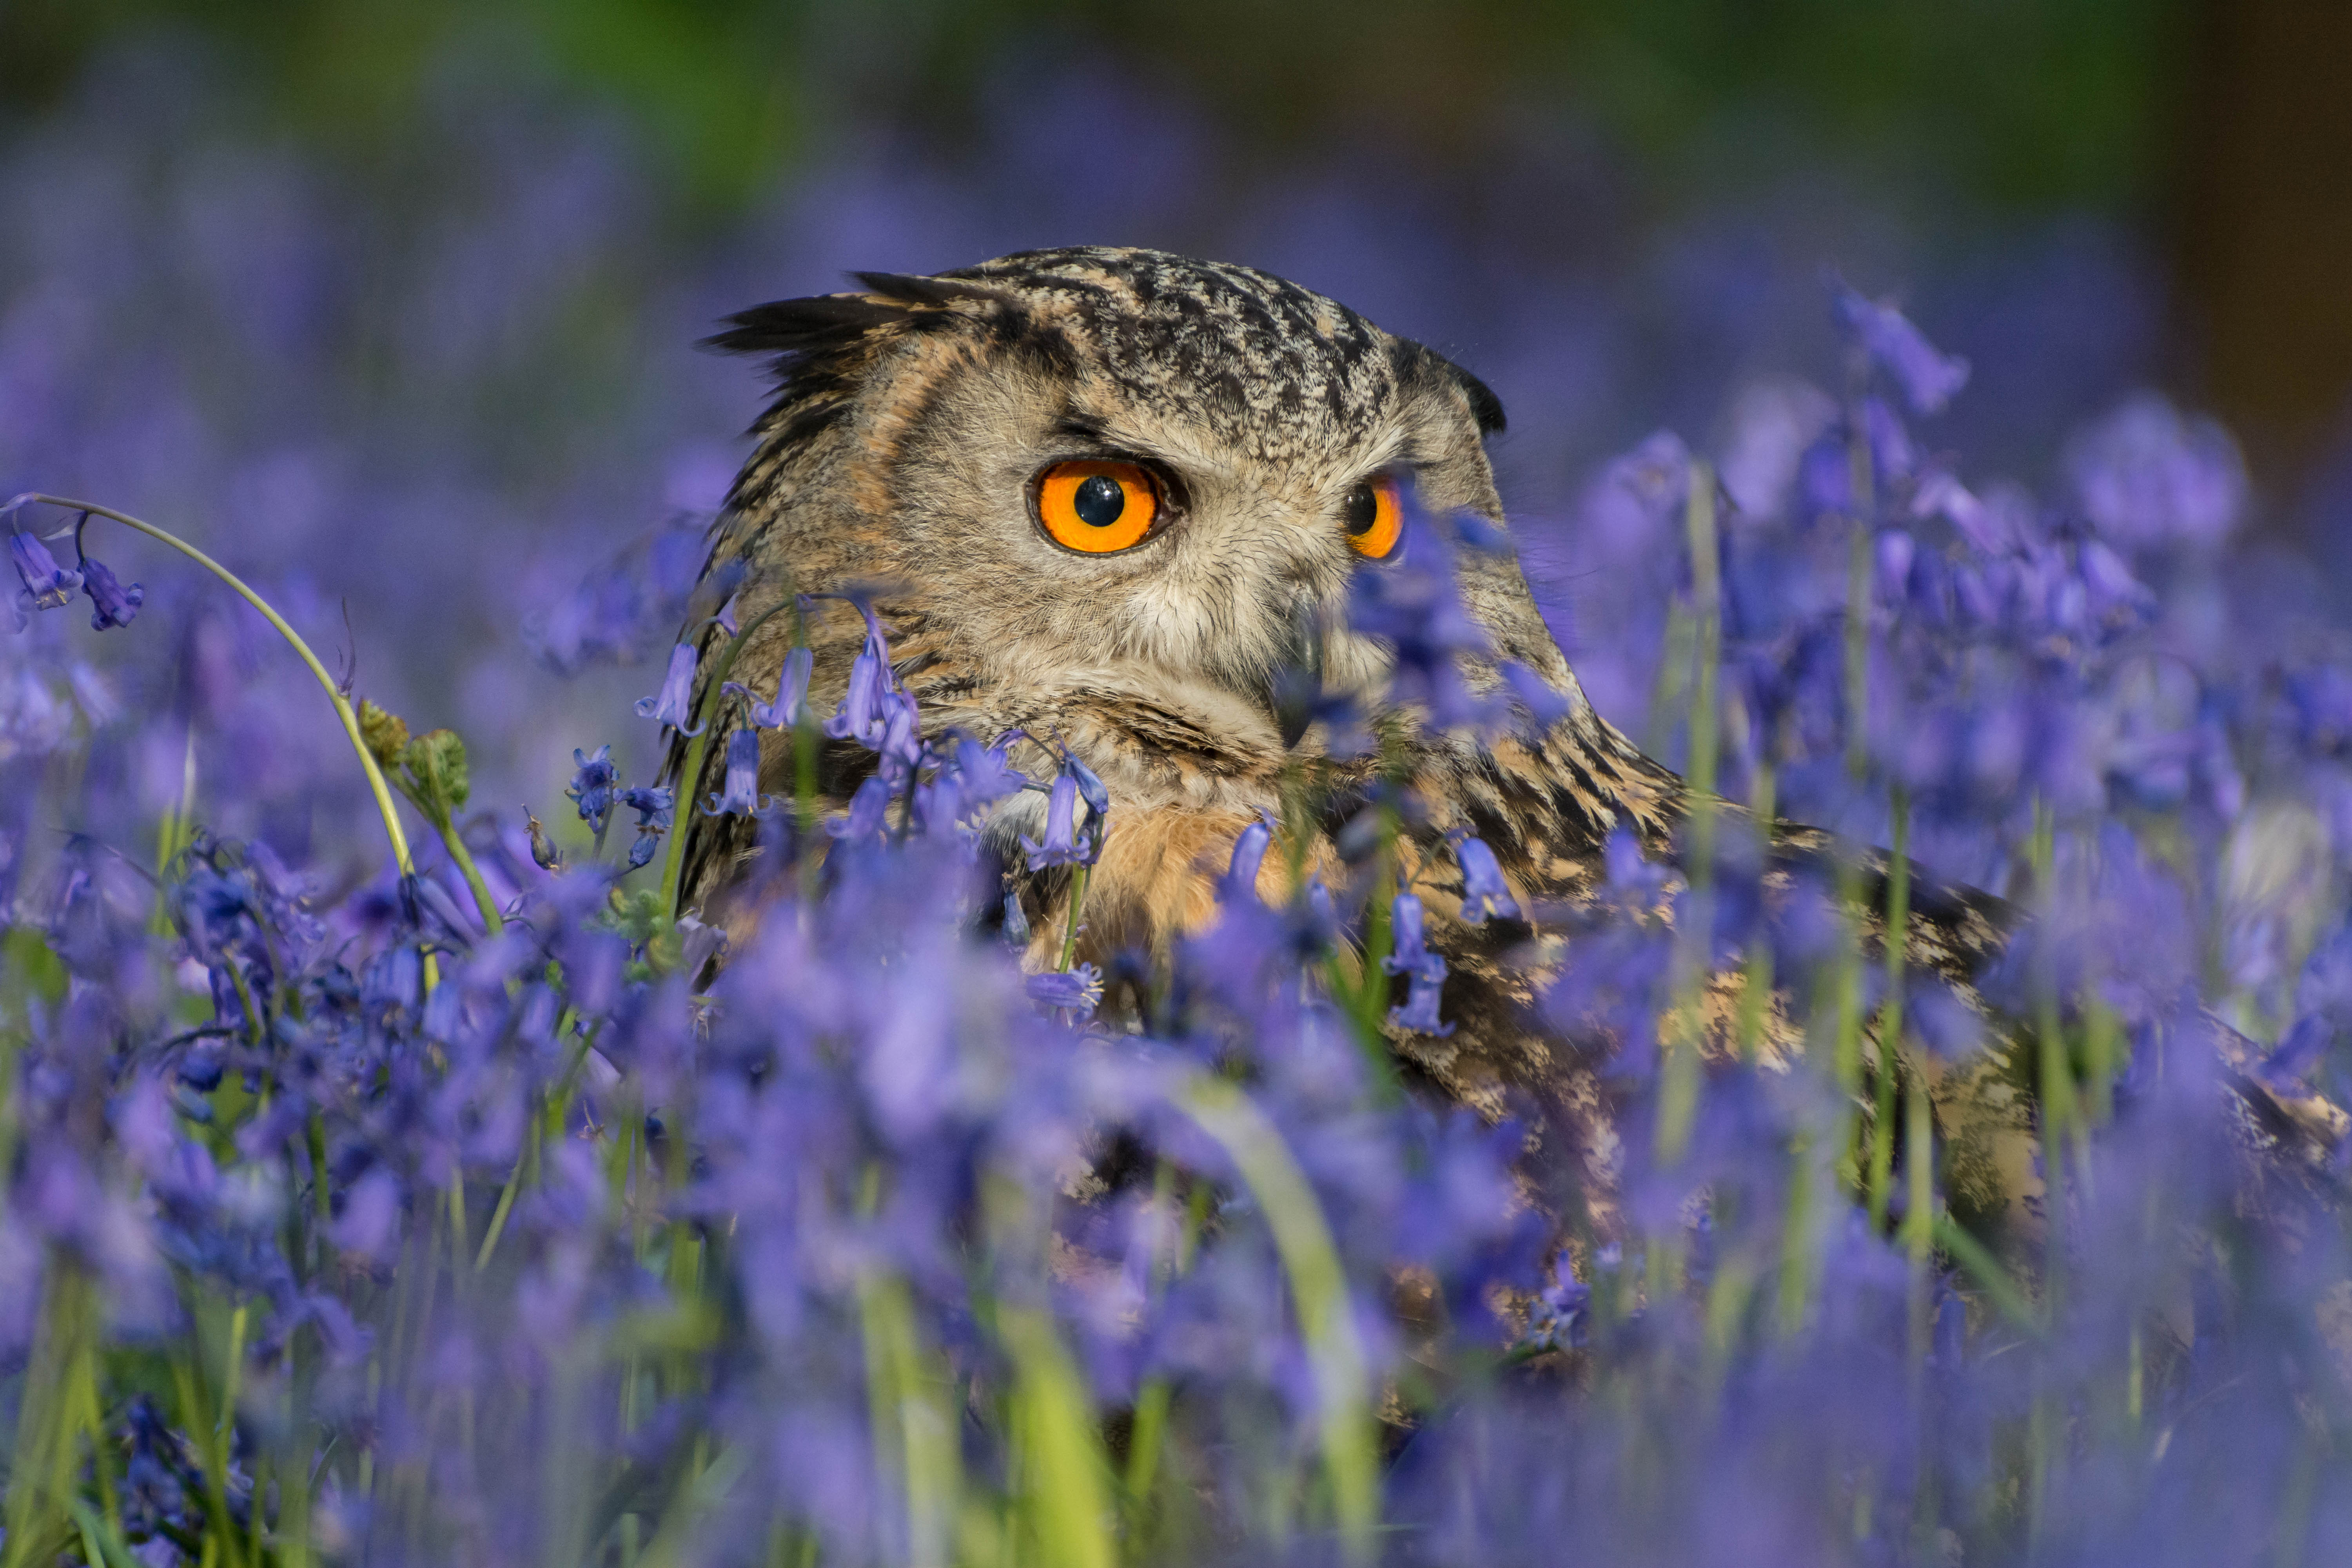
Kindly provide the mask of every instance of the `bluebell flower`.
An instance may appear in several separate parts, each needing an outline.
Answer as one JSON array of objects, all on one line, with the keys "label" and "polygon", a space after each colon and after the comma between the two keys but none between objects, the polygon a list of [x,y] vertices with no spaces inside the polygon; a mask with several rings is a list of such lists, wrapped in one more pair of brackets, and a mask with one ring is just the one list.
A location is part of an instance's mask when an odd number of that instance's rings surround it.
[{"label": "bluebell flower", "polygon": [[753,725],[759,728],[788,728],[799,723],[813,668],[813,650],[800,646],[787,652],[780,673],[777,695],[772,702],[761,703],[745,685],[730,680],[722,685],[722,693],[741,698]]},{"label": "bluebell flower", "polygon": [[639,813],[638,828],[668,828],[674,821],[674,792],[667,786],[632,786],[619,792],[616,797],[620,805]]},{"label": "bluebell flower", "polygon": [[693,686],[698,659],[697,650],[690,644],[679,643],[672,647],[664,681],[658,693],[635,702],[635,712],[689,737],[700,734],[704,726],[692,725]]},{"label": "bluebell flower", "polygon": [[101,562],[85,555],[81,563],[83,587],[93,605],[91,626],[94,631],[127,626],[144,603],[143,586],[135,583],[125,587],[111,570]]},{"label": "bluebell flower", "polygon": [[1236,837],[1225,875],[1220,882],[1219,901],[1228,904],[1258,902],[1257,882],[1262,863],[1270,842],[1271,829],[1263,820],[1247,825]]},{"label": "bluebell flower", "polygon": [[1423,964],[1411,971],[1407,1002],[1390,1010],[1389,1018],[1391,1025],[1406,1030],[1443,1037],[1450,1035],[1455,1026],[1441,1018],[1439,1008],[1446,967],[1443,960],[1430,954]]},{"label": "bluebell flower", "polygon": [[1910,321],[1890,304],[1870,300],[1833,276],[1830,280],[1837,317],[1869,359],[1893,379],[1916,414],[1938,413],[1967,383],[1971,369],[1966,358],[1940,353]]},{"label": "bluebell flower", "polygon": [[951,835],[961,824],[970,806],[959,775],[953,768],[942,768],[932,780],[918,784],[915,793],[916,816],[925,834],[938,837]]},{"label": "bluebell flower", "polygon": [[883,775],[896,793],[904,788],[908,776],[926,763],[928,752],[920,735],[919,708],[913,699],[901,691],[891,691],[882,699],[884,715],[880,741],[875,748],[881,760]]},{"label": "bluebell flower", "polygon": [[732,731],[728,741],[722,792],[709,796],[704,807],[707,816],[730,815],[760,816],[769,808],[771,800],[759,795],[758,779],[761,757],[758,731],[748,727]]},{"label": "bluebell flower", "polygon": [[1398,893],[1391,903],[1391,952],[1383,962],[1383,967],[1391,974],[1403,973],[1418,968],[1432,958],[1425,948],[1425,911],[1420,899],[1409,893]]},{"label": "bluebell flower", "polygon": [[2224,541],[2244,513],[2250,492],[2243,460],[2230,435],[2212,420],[2187,418],[2159,395],[2148,393],[2128,402],[2077,437],[2068,447],[2064,463],[2081,509],[2105,536],[2127,546],[2178,543],[2208,548]]},{"label": "bluebell flower", "polygon": [[1028,778],[1011,765],[1006,744],[983,748],[977,741],[965,737],[958,739],[954,747],[954,765],[964,799],[973,806],[989,804],[1026,788]]},{"label": "bluebell flower", "polygon": [[10,536],[10,555],[24,586],[20,603],[30,609],[42,610],[64,606],[83,583],[82,574],[59,565],[41,540],[28,531],[15,531]]},{"label": "bluebell flower", "polygon": [[1055,865],[1090,864],[1093,858],[1088,843],[1079,836],[1076,822],[1080,790],[1075,776],[1067,771],[1058,773],[1049,790],[1044,841],[1034,841],[1024,835],[1020,839],[1032,871]]},{"label": "bluebell flower", "polygon": [[1082,963],[1069,972],[1036,973],[1026,977],[1025,991],[1032,999],[1051,1007],[1076,1011],[1082,1018],[1090,1016],[1099,1003],[1103,991],[1102,972],[1095,965]]},{"label": "bluebell flower", "polygon": [[1492,849],[1477,837],[1467,837],[1457,847],[1456,857],[1464,879],[1463,917],[1465,923],[1479,924],[1491,915],[1516,920],[1522,912],[1508,889]]},{"label": "bluebell flower", "polygon": [[613,805],[618,772],[612,761],[610,744],[605,744],[593,756],[576,748],[574,753],[576,772],[565,794],[576,803],[581,818],[600,833]]},{"label": "bluebell flower", "polygon": [[635,786],[619,792],[618,803],[639,813],[635,837],[627,855],[629,868],[639,868],[651,861],[663,837],[674,825],[674,791],[665,786]]},{"label": "bluebell flower", "polygon": [[892,711],[887,699],[896,693],[897,682],[889,662],[887,646],[878,620],[869,605],[861,600],[857,605],[866,622],[867,634],[860,652],[854,659],[845,695],[834,716],[822,726],[828,738],[854,740],[872,750],[881,749]]},{"label": "bluebell flower", "polygon": [[1391,1009],[1390,1021],[1399,1027],[1442,1037],[1452,1034],[1454,1026],[1442,1022],[1437,1010],[1447,966],[1442,957],[1428,951],[1425,942],[1425,911],[1420,899],[1409,893],[1399,893],[1391,904],[1391,954],[1382,961],[1386,973],[1409,976],[1408,1002]]},{"label": "bluebell flower", "polygon": [[1459,668],[1464,656],[1486,653],[1489,644],[1484,631],[1461,605],[1447,541],[1414,501],[1406,500],[1402,546],[1390,562],[1358,569],[1350,584],[1349,625],[1356,633],[1387,643],[1395,667],[1390,694],[1396,703],[1421,705],[1433,728],[1447,729],[1486,722],[1492,715],[1492,705],[1471,697]]},{"label": "bluebell flower", "polygon": [[827,831],[834,837],[849,841],[871,840],[880,836],[886,826],[887,808],[895,794],[878,774],[867,776],[853,793],[845,818],[827,823]]},{"label": "bluebell flower", "polygon": [[1075,781],[1081,797],[1097,820],[1107,816],[1110,806],[1109,797],[1106,787],[1096,774],[1075,754],[1065,751],[1062,766]]}]

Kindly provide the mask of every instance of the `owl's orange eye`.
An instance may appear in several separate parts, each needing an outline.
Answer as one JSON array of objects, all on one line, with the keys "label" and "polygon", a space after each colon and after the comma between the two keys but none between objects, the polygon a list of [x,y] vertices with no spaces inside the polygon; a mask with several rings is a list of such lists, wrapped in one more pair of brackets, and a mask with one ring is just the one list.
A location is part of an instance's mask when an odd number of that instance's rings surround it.
[{"label": "owl's orange eye", "polygon": [[1048,467],[1037,479],[1035,498],[1038,519],[1049,537],[1067,549],[1087,553],[1107,553],[1129,549],[1149,536],[1160,510],[1160,490],[1150,474],[1138,464],[1112,461],[1066,461]]},{"label": "owl's orange eye", "polygon": [[1395,549],[1402,532],[1402,510],[1396,480],[1386,476],[1361,482],[1349,493],[1342,504],[1342,519],[1349,544],[1360,554],[1370,560],[1383,560]]}]

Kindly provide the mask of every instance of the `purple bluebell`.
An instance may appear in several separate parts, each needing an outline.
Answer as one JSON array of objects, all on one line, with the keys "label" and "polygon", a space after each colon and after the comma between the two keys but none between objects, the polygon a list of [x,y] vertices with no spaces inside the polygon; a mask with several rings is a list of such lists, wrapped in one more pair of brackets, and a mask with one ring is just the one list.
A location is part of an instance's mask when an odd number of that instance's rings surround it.
[{"label": "purple bluebell", "polygon": [[1093,814],[1097,824],[1108,814],[1110,807],[1109,795],[1103,783],[1076,754],[1065,751],[1062,766],[1075,781],[1080,795]]},{"label": "purple bluebell", "polygon": [[1094,854],[1090,841],[1076,826],[1080,790],[1076,776],[1066,770],[1058,773],[1049,790],[1044,838],[1041,842],[1022,835],[1021,841],[1031,871],[1041,870],[1050,866],[1090,864]]},{"label": "purple bluebell", "polygon": [[883,774],[896,792],[903,790],[908,780],[925,764],[929,756],[919,730],[919,715],[915,700],[902,691],[887,693],[883,701],[885,716],[880,738],[876,749],[880,757]]},{"label": "purple bluebell", "polygon": [[1444,1037],[1453,1032],[1453,1026],[1439,1018],[1438,1006],[1447,966],[1442,957],[1426,950],[1425,911],[1420,900],[1411,893],[1399,893],[1391,903],[1391,953],[1382,961],[1386,973],[1409,976],[1408,1000],[1390,1011],[1390,1021],[1401,1028]]},{"label": "purple bluebell", "polygon": [[1494,718],[1494,705],[1472,696],[1463,679],[1462,658],[1485,653],[1489,647],[1486,633],[1463,607],[1454,573],[1451,549],[1442,530],[1414,501],[1406,501],[1402,545],[1391,561],[1359,568],[1350,583],[1349,627],[1359,635],[1381,640],[1390,648],[1394,668],[1390,695],[1394,702],[1422,706],[1433,725],[1442,729],[1481,724]]},{"label": "purple bluebell", "polygon": [[1432,955],[1410,973],[1407,1002],[1390,1010],[1390,1023],[1404,1030],[1444,1037],[1452,1034],[1455,1026],[1442,1019],[1439,1009],[1446,967],[1443,960]]},{"label": "purple bluebell", "polygon": [[813,668],[813,651],[804,646],[788,651],[780,673],[777,695],[773,700],[762,703],[746,686],[730,680],[722,685],[722,693],[741,699],[753,726],[761,728],[790,728],[801,720]]},{"label": "purple bluebell", "polygon": [[824,732],[830,738],[854,740],[872,750],[881,750],[894,708],[890,699],[898,695],[897,680],[890,665],[887,639],[870,603],[861,599],[856,604],[867,625],[866,641],[852,665],[845,693],[834,716],[824,722]]},{"label": "purple bluebell", "polygon": [[618,777],[617,769],[611,758],[611,747],[606,743],[592,756],[580,749],[574,751],[575,773],[565,795],[575,803],[581,818],[600,833],[613,806]]},{"label": "purple bluebell", "polygon": [[639,813],[635,837],[627,855],[627,863],[633,870],[649,863],[657,851],[662,837],[674,826],[674,794],[670,788],[659,786],[635,786],[619,792],[618,803]]},{"label": "purple bluebell", "polygon": [[10,534],[10,556],[23,584],[20,604],[30,609],[42,610],[62,607],[83,584],[82,574],[59,565],[41,540],[30,532],[19,531]]},{"label": "purple bluebell", "polygon": [[1915,412],[1925,415],[1937,413],[1966,384],[1971,369],[1967,359],[1939,353],[1910,321],[1890,304],[1872,301],[1833,276],[1830,280],[1836,316],[1868,358],[1895,383]]},{"label": "purple bluebell", "polygon": [[2224,541],[2243,515],[2250,494],[2242,457],[2228,433],[2210,420],[2188,418],[2158,395],[2137,396],[2078,436],[2069,446],[2063,460],[2078,505],[2103,534],[2127,547],[2177,543],[2208,549]]},{"label": "purple bluebell", "polygon": [[667,786],[634,786],[619,791],[616,797],[618,804],[639,813],[638,828],[667,828],[672,825],[674,815],[674,792]]},{"label": "purple bluebell", "polygon": [[1522,910],[1511,895],[1492,849],[1475,837],[1463,839],[1456,848],[1457,862],[1462,873],[1464,889],[1462,919],[1467,923],[1479,924],[1491,916],[1510,919],[1519,918]]},{"label": "purple bluebell", "polygon": [[761,758],[758,731],[747,728],[734,731],[729,735],[721,792],[709,795],[704,806],[706,816],[731,815],[760,816],[769,808],[770,799],[759,794],[758,784]]},{"label": "purple bluebell", "polygon": [[952,836],[971,808],[966,796],[960,775],[953,767],[941,768],[930,781],[918,784],[915,792],[915,814],[925,834],[943,837]]},{"label": "purple bluebell", "polygon": [[1219,899],[1224,904],[1257,902],[1257,885],[1261,865],[1271,840],[1271,828],[1265,821],[1249,823],[1236,837],[1226,871],[1220,883]]},{"label": "purple bluebell", "polygon": [[1043,973],[1028,976],[1024,984],[1028,997],[1049,1007],[1073,1010],[1081,1018],[1090,1016],[1099,1003],[1103,990],[1102,973],[1095,964],[1082,963],[1065,973]]},{"label": "purple bluebell", "polygon": [[95,631],[127,626],[144,604],[144,589],[139,583],[124,586],[109,566],[87,554],[81,560],[82,587],[93,604],[91,626]]},{"label": "purple bluebell", "polygon": [[680,643],[672,647],[664,680],[656,695],[638,700],[634,708],[637,714],[690,737],[700,734],[703,727],[693,724],[694,679],[698,660],[697,650],[691,644]]},{"label": "purple bluebell", "polygon": [[954,748],[954,763],[964,799],[974,805],[992,803],[1024,789],[1030,781],[1010,763],[1006,745],[986,747],[968,737],[958,737]]},{"label": "purple bluebell", "polygon": [[877,773],[862,781],[853,794],[845,817],[827,823],[827,831],[832,837],[850,842],[872,841],[881,836],[887,824],[888,808],[897,795]]}]

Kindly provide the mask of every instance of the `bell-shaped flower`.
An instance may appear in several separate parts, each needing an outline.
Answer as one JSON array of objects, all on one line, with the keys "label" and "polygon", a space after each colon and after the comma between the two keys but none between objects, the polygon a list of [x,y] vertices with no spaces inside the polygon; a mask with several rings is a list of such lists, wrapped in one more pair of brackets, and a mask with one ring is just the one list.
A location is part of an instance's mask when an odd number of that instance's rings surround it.
[{"label": "bell-shaped flower", "polygon": [[1522,912],[1510,892],[1492,849],[1477,837],[1468,837],[1457,847],[1456,857],[1464,880],[1463,918],[1466,923],[1479,924],[1491,915],[1516,920]]},{"label": "bell-shaped flower", "polygon": [[1936,414],[1966,384],[1971,369],[1966,358],[1939,353],[1913,322],[1890,304],[1869,300],[1833,276],[1830,280],[1836,316],[1861,350],[1896,384],[1916,414]]},{"label": "bell-shaped flower", "polygon": [[617,803],[638,812],[637,836],[629,851],[628,865],[633,868],[641,868],[651,860],[663,836],[674,826],[674,792],[668,788],[657,786],[635,786],[619,792]]},{"label": "bell-shaped flower", "polygon": [[761,816],[773,802],[758,792],[760,745],[757,730],[746,728],[734,731],[729,737],[721,793],[711,795],[703,807],[707,816],[730,815]]},{"label": "bell-shaped flower", "polygon": [[614,803],[618,771],[611,759],[611,745],[605,744],[593,756],[575,748],[575,775],[565,795],[576,803],[581,818],[600,833]]},{"label": "bell-shaped flower", "polygon": [[883,720],[879,742],[876,748],[881,757],[883,775],[895,793],[903,789],[909,774],[923,764],[927,752],[919,732],[919,709],[915,701],[902,691],[891,691],[882,700]]},{"label": "bell-shaped flower", "polygon": [[845,818],[827,823],[827,831],[834,837],[852,842],[870,840],[878,837],[886,827],[887,808],[894,794],[877,773],[863,781],[853,794]]},{"label": "bell-shaped flower", "polygon": [[1076,755],[1066,751],[1063,759],[1063,767],[1075,781],[1081,797],[1097,819],[1106,816],[1109,809],[1109,797],[1106,787],[1097,776]]},{"label": "bell-shaped flower", "polygon": [[1093,855],[1089,842],[1078,833],[1076,820],[1079,789],[1076,776],[1066,771],[1057,775],[1049,792],[1044,841],[1034,841],[1024,835],[1020,838],[1032,872],[1053,865],[1091,865]]},{"label": "bell-shaped flower", "polygon": [[1219,885],[1219,901],[1229,905],[1258,901],[1256,889],[1261,866],[1270,842],[1271,829],[1265,821],[1249,824],[1236,837],[1227,872]]},{"label": "bell-shaped flower", "polygon": [[1036,973],[1026,978],[1025,990],[1032,999],[1051,1007],[1074,1010],[1083,1018],[1091,1016],[1099,1003],[1103,992],[1102,972],[1094,964],[1081,963],[1069,972]]},{"label": "bell-shaped flower", "polygon": [[651,719],[688,737],[700,734],[704,726],[692,725],[693,686],[698,659],[697,650],[690,645],[680,642],[672,647],[665,680],[656,695],[640,700],[634,705],[638,715]]},{"label": "bell-shaped flower", "polygon": [[1455,1026],[1442,1020],[1439,1010],[1444,979],[1447,971],[1444,960],[1429,954],[1422,964],[1412,972],[1406,1003],[1389,1011],[1390,1023],[1405,1030],[1444,1037],[1450,1035]]},{"label": "bell-shaped flower", "polygon": [[954,750],[954,764],[962,795],[971,807],[989,804],[1023,790],[1030,781],[1009,763],[1007,745],[986,747],[969,738],[959,738]]},{"label": "bell-shaped flower", "polygon": [[853,663],[845,696],[835,715],[822,726],[826,736],[836,739],[852,739],[870,749],[880,750],[891,714],[887,700],[897,691],[896,680],[890,666],[887,640],[870,605],[861,601],[858,606],[866,619],[867,630],[865,644]]},{"label": "bell-shaped flower", "polygon": [[799,723],[804,707],[813,667],[813,651],[804,646],[790,649],[782,666],[776,696],[772,701],[763,703],[743,684],[729,680],[722,687],[722,692],[741,699],[753,725],[759,728],[788,728]]},{"label": "bell-shaped flower", "polygon": [[1391,974],[1411,973],[1432,962],[1442,963],[1425,950],[1425,911],[1420,900],[1411,893],[1399,893],[1391,903],[1391,953],[1383,960],[1383,968]]},{"label": "bell-shaped flower", "polygon": [[32,609],[43,610],[63,606],[82,584],[82,574],[60,566],[37,535],[18,531],[10,537],[10,556],[23,584],[22,604]]},{"label": "bell-shaped flower", "polygon": [[144,604],[143,586],[135,583],[126,587],[102,562],[85,556],[82,562],[82,587],[93,604],[92,630],[105,630],[127,626]]}]

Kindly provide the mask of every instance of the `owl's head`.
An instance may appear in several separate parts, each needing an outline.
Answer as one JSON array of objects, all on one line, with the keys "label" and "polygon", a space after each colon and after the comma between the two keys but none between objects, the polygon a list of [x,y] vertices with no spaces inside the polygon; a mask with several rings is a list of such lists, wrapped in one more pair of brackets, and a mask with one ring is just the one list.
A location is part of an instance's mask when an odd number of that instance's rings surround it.
[{"label": "owl's head", "polygon": [[[1336,301],[1253,269],[1139,249],[1072,248],[1024,253],[934,277],[859,274],[860,291],[766,304],[737,315],[718,347],[774,355],[780,394],[752,430],[759,446],[727,500],[714,566],[740,556],[754,582],[810,594],[887,584],[879,603],[911,687],[944,721],[1060,726],[1073,705],[1131,704],[1185,733],[1277,751],[1291,741],[1268,686],[1311,636],[1327,682],[1370,689],[1382,678],[1385,652],[1337,625],[1352,574],[1378,570],[1396,548],[1401,499],[1501,521],[1485,438],[1503,426],[1501,405],[1481,382],[1419,343],[1389,334]],[[1464,596],[1497,649],[1574,689],[1513,563],[1477,563]],[[815,635],[820,673],[845,668],[857,626],[845,612]]]}]

